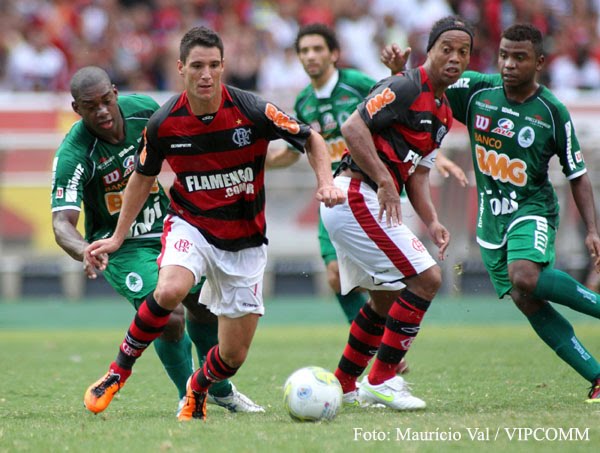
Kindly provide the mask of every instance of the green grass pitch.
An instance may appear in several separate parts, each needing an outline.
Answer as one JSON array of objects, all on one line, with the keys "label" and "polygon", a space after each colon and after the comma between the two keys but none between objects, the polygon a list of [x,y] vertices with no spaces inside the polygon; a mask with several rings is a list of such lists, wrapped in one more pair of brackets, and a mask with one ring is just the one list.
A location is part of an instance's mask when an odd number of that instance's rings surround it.
[{"label": "green grass pitch", "polygon": [[[267,300],[267,314],[261,321],[248,359],[234,380],[239,389],[267,408],[265,414],[232,414],[209,404],[207,422],[178,423],[175,417],[177,394],[153,351],[148,351],[136,366],[133,376],[104,413],[95,416],[83,410],[82,397],[86,387],[103,373],[114,356],[133,312],[126,303],[113,301],[74,303],[35,301],[0,304],[0,452],[287,452],[336,452],[555,451],[598,451],[600,440],[600,405],[584,404],[588,384],[555,357],[554,353],[542,344],[510,303],[474,298],[465,299],[439,298],[434,304],[407,358],[412,369],[407,377],[415,394],[428,403],[426,411],[401,413],[383,409],[344,409],[332,423],[295,423],[289,417],[282,406],[282,386],[287,376],[298,367],[315,364],[333,370],[344,346],[348,329],[335,302],[316,300]],[[600,331],[596,320],[562,311],[574,323],[579,338],[595,354],[600,357]]]}]

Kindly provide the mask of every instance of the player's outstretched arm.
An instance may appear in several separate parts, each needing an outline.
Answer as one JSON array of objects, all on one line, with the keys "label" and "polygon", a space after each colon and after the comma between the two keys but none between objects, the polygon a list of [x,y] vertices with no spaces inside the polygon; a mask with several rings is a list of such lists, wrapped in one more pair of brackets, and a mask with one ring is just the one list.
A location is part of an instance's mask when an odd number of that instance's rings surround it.
[{"label": "player's outstretched arm", "polygon": [[286,168],[292,165],[299,160],[300,153],[289,148],[285,143],[281,144],[274,142],[272,142],[268,149],[265,161],[265,167],[267,170],[272,169]]},{"label": "player's outstretched arm", "polygon": [[415,170],[406,183],[406,189],[408,197],[414,209],[428,229],[431,238],[438,248],[438,256],[440,260],[444,259],[446,251],[450,241],[450,233],[439,221],[436,209],[431,197],[429,177],[430,169],[424,166],[418,165]]},{"label": "player's outstretched arm", "polygon": [[83,268],[84,272],[88,278],[93,279],[97,278],[96,268],[85,258],[85,249],[89,244],[79,232],[77,229],[77,225],[80,215],[80,211],[75,209],[67,209],[59,211],[52,212],[52,225],[56,243],[70,256],[74,259],[83,263]]},{"label": "player's outstretched arm", "polygon": [[436,156],[435,165],[437,169],[442,175],[445,178],[452,176],[457,180],[462,187],[466,187],[468,184],[468,179],[465,173],[461,167],[448,158],[438,150],[438,152]]},{"label": "player's outstretched arm", "polygon": [[120,247],[127,235],[130,228],[145,202],[155,181],[156,176],[147,176],[134,172],[131,176],[124,191],[123,202],[116,228],[111,238],[95,241],[86,248],[86,257],[95,266],[100,270],[104,270],[108,262],[107,255],[115,251]]},{"label": "player's outstretched arm", "polygon": [[309,162],[317,178],[317,189],[316,198],[326,206],[330,207],[341,204],[345,201],[345,195],[339,188],[334,185],[331,170],[331,160],[324,141],[322,137],[312,129],[311,134],[306,143],[306,151]]}]

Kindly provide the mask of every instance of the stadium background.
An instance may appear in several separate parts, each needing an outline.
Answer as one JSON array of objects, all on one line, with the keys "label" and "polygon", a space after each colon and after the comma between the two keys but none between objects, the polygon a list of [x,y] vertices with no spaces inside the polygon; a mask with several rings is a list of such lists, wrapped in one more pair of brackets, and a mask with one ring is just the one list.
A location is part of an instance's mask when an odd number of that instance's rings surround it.
[{"label": "stadium background", "polygon": [[[380,45],[393,41],[413,48],[411,66],[423,62],[424,40],[432,23],[444,15],[458,12],[478,25],[471,69],[493,71],[500,30],[517,21],[532,21],[546,33],[547,66],[542,78],[570,108],[597,194],[600,189],[598,150],[600,110],[600,47],[598,38],[600,1],[539,0],[535,1],[353,0],[314,1],[186,0],[125,1],[109,0],[2,0],[0,10],[0,301],[32,296],[78,299],[83,296],[114,294],[104,281],[85,281],[80,264],[70,259],[54,243],[49,205],[52,159],[55,149],[77,116],[70,110],[70,97],[66,91],[70,75],[82,65],[97,64],[108,70],[121,92],[148,92],[162,102],[180,88],[175,69],[178,39],[190,26],[204,24],[221,32],[225,45],[227,83],[257,91],[289,111],[297,91],[308,82],[296,58],[292,43],[299,24],[320,21],[336,27],[342,46],[342,65],[356,67],[379,79],[388,73],[378,61]],[[270,172],[267,179],[270,262],[266,282],[266,295],[328,295],[316,237],[316,203],[312,201],[314,179],[305,160],[288,169]],[[444,268],[446,277],[443,290],[446,294],[491,293],[473,237],[476,202],[474,186],[464,189],[434,173],[434,194],[441,217],[454,236]],[[552,169],[552,177],[558,189],[562,208],[561,228],[557,244],[559,266],[584,280],[588,263],[581,239],[580,222],[565,181],[557,167]],[[458,125],[445,141],[445,152],[470,172],[471,166],[465,130]],[[161,178],[167,186],[172,178],[167,172]]]}]

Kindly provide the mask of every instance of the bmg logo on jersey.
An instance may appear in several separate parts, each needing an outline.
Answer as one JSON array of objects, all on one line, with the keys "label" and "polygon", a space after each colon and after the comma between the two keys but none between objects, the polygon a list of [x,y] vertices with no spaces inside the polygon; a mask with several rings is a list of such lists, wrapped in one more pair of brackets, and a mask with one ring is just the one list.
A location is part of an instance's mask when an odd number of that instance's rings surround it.
[{"label": "bmg logo on jersey", "polygon": [[373,118],[375,114],[381,110],[387,105],[391,104],[396,98],[395,94],[389,87],[384,89],[381,93],[377,94],[367,101],[366,106],[367,111],[370,117]]}]

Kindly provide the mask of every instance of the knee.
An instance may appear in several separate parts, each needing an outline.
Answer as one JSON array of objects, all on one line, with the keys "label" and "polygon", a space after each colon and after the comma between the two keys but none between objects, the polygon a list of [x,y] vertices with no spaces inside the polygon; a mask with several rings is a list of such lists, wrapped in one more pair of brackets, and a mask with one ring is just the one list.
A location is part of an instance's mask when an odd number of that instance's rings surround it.
[{"label": "knee", "polygon": [[183,291],[175,285],[169,284],[159,284],[156,289],[154,293],[154,297],[158,304],[165,309],[172,310],[176,309],[187,293]]},{"label": "knee", "polygon": [[514,303],[519,310],[526,316],[531,316],[543,307],[545,303],[544,301],[523,295],[517,290],[513,289],[511,292],[511,297]]},{"label": "knee", "polygon": [[442,276],[441,269],[437,264],[427,270],[418,277],[418,286],[410,283],[407,286],[410,291],[422,298],[429,301],[433,300],[442,285]]},{"label": "knee", "polygon": [[341,287],[338,262],[336,261],[331,261],[327,266],[327,280],[330,287],[333,291],[337,294],[341,293]]},{"label": "knee", "polygon": [[221,358],[229,367],[234,368],[239,368],[245,361],[247,357],[248,352],[248,348],[241,347],[231,351],[223,351],[220,347],[219,354]]},{"label": "knee", "polygon": [[513,292],[517,292],[524,295],[531,295],[535,291],[539,277],[539,269],[535,266],[521,266],[517,265],[515,266],[509,266],[509,278],[513,288]]},{"label": "knee", "polygon": [[183,337],[185,329],[185,319],[183,307],[180,305],[172,312],[167,323],[163,332],[160,338],[166,341],[173,342],[180,341]]}]

